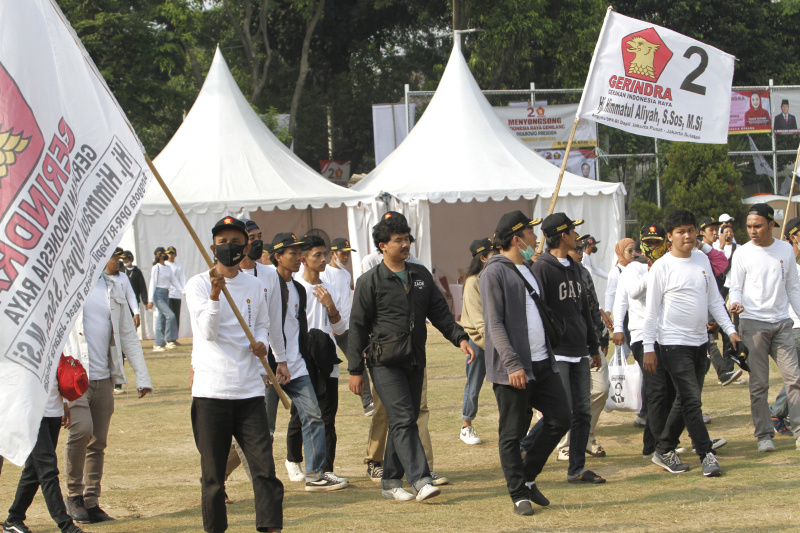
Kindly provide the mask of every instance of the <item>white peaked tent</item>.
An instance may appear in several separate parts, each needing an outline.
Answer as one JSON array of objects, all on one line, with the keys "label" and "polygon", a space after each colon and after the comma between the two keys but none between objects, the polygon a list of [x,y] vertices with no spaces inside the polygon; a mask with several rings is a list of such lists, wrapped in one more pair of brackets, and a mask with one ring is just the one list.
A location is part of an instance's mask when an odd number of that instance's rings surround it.
[{"label": "white peaked tent", "polygon": [[[309,167],[274,136],[254,111],[236,84],[218,48],[206,79],[191,110],[169,143],[153,162],[203,242],[211,243],[210,230],[216,221],[228,214],[256,220],[264,234],[263,238],[268,244],[274,234],[283,231],[305,232],[313,219],[323,227],[338,227],[341,234],[346,234],[346,216],[343,206],[354,206],[366,197],[330,182]],[[134,223],[134,242],[136,258],[148,281],[153,251],[158,246],[175,246],[188,277],[208,268],[162,189],[153,180]],[[188,315],[181,318],[181,337],[190,332]],[[330,220],[338,207],[336,224]]]},{"label": "white peaked tent", "polygon": [[[347,208],[351,242],[361,257],[372,249],[371,229],[388,204],[376,198],[384,192],[393,195],[387,206],[407,213],[414,237],[417,255],[429,268],[434,267],[438,276],[446,276],[451,284],[458,278],[458,268],[466,268],[471,259],[468,248],[473,239],[491,236],[502,213],[518,209],[534,217],[543,217],[546,213],[556,185],[559,170],[525,146],[497,117],[475,81],[457,43],[436,92],[418,123],[399,147],[364,179],[351,189],[373,197],[372,203]],[[614,257],[614,244],[623,233],[625,188],[622,184],[593,181],[568,173],[563,178],[556,209],[587,222],[577,230],[592,233],[602,242],[595,260],[604,270],[610,268]]]}]

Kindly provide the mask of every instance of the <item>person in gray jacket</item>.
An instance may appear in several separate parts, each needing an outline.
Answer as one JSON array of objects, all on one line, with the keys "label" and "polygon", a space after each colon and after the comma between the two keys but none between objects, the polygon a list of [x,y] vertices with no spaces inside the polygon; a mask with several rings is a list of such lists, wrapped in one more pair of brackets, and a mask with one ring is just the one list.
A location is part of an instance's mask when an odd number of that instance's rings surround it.
[{"label": "person in gray jacket", "polygon": [[[532,220],[519,211],[504,214],[497,227],[493,242],[500,252],[489,260],[479,279],[479,283],[485,328],[485,346],[486,380],[492,383],[499,410],[499,455],[508,490],[514,505],[514,514],[533,515],[531,501],[542,506],[549,506],[549,500],[540,492],[535,483],[548,458],[570,426],[569,403],[559,376],[559,371],[550,342],[545,333],[539,306],[529,291],[535,291],[539,300],[543,295],[541,284],[531,270],[537,240],[532,228],[542,220]],[[520,442],[530,424],[533,408],[543,413],[542,425],[523,461],[520,452]]]}]

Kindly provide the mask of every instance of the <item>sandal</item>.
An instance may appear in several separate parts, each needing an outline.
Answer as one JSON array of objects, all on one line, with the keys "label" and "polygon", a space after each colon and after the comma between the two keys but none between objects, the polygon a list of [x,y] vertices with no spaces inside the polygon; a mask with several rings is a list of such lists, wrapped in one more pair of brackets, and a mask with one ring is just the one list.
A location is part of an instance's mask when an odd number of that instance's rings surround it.
[{"label": "sandal", "polygon": [[590,449],[586,449],[586,453],[594,457],[606,457],[606,452],[602,446],[596,444],[592,444]]},{"label": "sandal", "polygon": [[601,484],[606,482],[606,480],[600,476],[589,470],[585,470],[581,475],[575,478],[568,478],[568,482],[575,483],[579,482],[597,484]]}]

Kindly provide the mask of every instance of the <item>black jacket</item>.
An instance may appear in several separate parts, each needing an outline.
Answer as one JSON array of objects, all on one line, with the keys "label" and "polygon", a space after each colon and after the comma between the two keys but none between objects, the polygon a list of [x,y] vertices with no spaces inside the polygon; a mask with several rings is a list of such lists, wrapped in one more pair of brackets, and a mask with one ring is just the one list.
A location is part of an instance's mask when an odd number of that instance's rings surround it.
[{"label": "black jacket", "polygon": [[426,352],[425,347],[427,338],[426,317],[451,343],[458,346],[462,340],[468,340],[468,335],[455,321],[444,297],[435,285],[431,274],[424,266],[406,262],[409,293],[406,292],[399,277],[382,262],[358,278],[355,289],[350,320],[347,351],[348,371],[354,375],[362,375],[364,371],[363,353],[372,335],[379,340],[391,335],[408,331],[412,306],[414,310],[414,325],[412,333],[413,352],[409,361],[410,365],[426,366]]},{"label": "black jacket", "polygon": [[134,265],[132,269],[125,269],[125,272],[128,277],[138,302],[141,301],[145,306],[148,302],[148,291],[142,271],[138,267]]},{"label": "black jacket", "polygon": [[569,267],[562,265],[556,257],[548,252],[542,254],[533,265],[533,272],[540,278],[545,296],[545,300],[552,311],[564,319],[566,327],[561,343],[555,350],[557,355],[572,357],[580,357],[599,354],[599,341],[593,324],[585,287],[579,270],[580,266],[568,257]]}]

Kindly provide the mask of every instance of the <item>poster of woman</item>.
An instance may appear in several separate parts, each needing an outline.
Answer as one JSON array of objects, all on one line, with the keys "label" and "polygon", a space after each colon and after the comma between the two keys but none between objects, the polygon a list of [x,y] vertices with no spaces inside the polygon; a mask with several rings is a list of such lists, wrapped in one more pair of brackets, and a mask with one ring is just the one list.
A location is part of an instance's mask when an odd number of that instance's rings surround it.
[{"label": "poster of woman", "polygon": [[731,91],[731,108],[729,130],[730,134],[743,133],[769,133],[771,129],[772,119],[770,112],[770,96],[769,91]]}]

